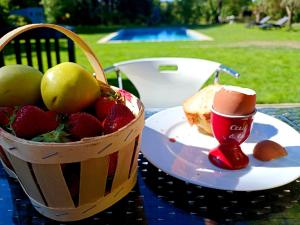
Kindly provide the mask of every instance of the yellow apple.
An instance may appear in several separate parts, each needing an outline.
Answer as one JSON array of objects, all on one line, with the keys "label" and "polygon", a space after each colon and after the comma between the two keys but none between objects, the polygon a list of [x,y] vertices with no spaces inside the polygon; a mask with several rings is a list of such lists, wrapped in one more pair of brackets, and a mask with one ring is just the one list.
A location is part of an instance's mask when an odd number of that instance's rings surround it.
[{"label": "yellow apple", "polygon": [[64,62],[53,67],[46,71],[42,79],[41,84],[41,92],[44,103],[49,110],[60,112],[69,113],[78,112],[85,108],[89,106],[99,97],[100,93],[100,88],[96,79],[86,70],[81,66],[75,63],[68,62]]},{"label": "yellow apple", "polygon": [[43,74],[38,70],[32,67],[24,65],[8,65],[0,68],[0,106],[13,106],[31,104],[36,104],[39,100],[41,96],[40,91],[40,85]]}]

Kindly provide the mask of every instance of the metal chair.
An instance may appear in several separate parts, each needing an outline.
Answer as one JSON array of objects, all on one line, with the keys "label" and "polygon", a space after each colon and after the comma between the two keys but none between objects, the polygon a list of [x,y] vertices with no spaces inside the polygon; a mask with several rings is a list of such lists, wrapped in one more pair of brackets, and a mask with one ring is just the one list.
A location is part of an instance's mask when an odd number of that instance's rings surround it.
[{"label": "metal chair", "polygon": [[[73,41],[63,34],[57,31],[52,29],[46,28],[41,29],[37,28],[26,32],[20,35],[13,40],[12,43],[5,47],[0,53],[0,67],[5,65],[5,59],[11,55],[13,55],[15,59],[15,64],[26,64],[30,66],[36,66],[33,64],[37,63],[38,69],[42,72],[56,64],[61,63],[61,50],[65,48],[67,52],[68,57],[67,61],[75,62],[75,47]],[[11,30],[11,29],[0,30],[0,37]],[[25,52],[26,62],[22,63],[22,52]],[[45,64],[45,60],[42,58],[46,58],[46,66]]]},{"label": "metal chair", "polygon": [[146,58],[121,62],[116,63],[110,67],[103,70],[106,72],[116,71],[119,87],[123,89],[122,77],[121,73],[125,74],[129,80],[133,83],[139,93],[140,98],[145,106],[145,108],[163,108],[181,105],[186,98],[192,95],[199,90],[204,83],[214,74],[216,83],[218,80],[220,70],[236,77],[240,76],[237,72],[219,63],[212,61],[202,59],[190,58],[181,58],[171,57],[169,58]]}]

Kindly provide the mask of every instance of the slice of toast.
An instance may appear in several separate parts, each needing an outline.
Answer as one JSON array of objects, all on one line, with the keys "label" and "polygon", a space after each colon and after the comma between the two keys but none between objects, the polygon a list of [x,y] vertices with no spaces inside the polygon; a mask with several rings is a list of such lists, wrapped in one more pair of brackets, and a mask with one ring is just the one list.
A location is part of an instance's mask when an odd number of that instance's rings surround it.
[{"label": "slice of toast", "polygon": [[206,134],[213,135],[212,132],[210,121],[211,109],[213,103],[213,99],[216,92],[220,89],[221,85],[216,84],[214,85],[209,85],[199,91],[195,94],[184,101],[183,105],[183,109],[187,118],[188,122],[192,125],[196,125],[199,131],[200,132]]}]

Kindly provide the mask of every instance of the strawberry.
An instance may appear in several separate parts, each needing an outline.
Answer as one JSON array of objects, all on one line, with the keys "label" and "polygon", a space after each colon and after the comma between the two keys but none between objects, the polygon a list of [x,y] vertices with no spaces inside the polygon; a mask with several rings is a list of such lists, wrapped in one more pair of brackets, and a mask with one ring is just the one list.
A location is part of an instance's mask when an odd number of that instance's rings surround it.
[{"label": "strawberry", "polygon": [[30,139],[38,135],[54,130],[59,124],[57,120],[57,114],[54,112],[50,111],[46,112],[39,108],[39,107],[31,105],[27,105],[22,107],[17,111],[15,119],[12,124],[12,128],[16,136],[21,138]]},{"label": "strawberry", "polygon": [[56,112],[52,111],[47,111],[42,114],[40,120],[41,120],[41,124],[39,124],[41,134],[49,132],[57,128],[59,124],[57,119],[58,115]]},{"label": "strawberry", "polygon": [[79,113],[74,113],[70,115],[67,124],[70,133],[75,139],[79,140],[85,137],[92,137],[97,136],[102,134],[102,127],[100,121],[94,116],[88,113],[82,112],[77,112]]},{"label": "strawberry", "polygon": [[110,111],[113,105],[117,104],[116,103],[115,99],[111,97],[101,96],[96,100],[95,106],[96,114],[99,120],[102,121],[103,121]]},{"label": "strawberry", "polygon": [[103,128],[104,134],[108,134],[114,132],[123,127],[134,119],[135,117],[134,115],[126,105],[122,104],[117,104],[113,105],[108,115],[103,122]]},{"label": "strawberry", "polygon": [[1,127],[5,127],[5,126],[9,125],[10,119],[10,118],[13,114],[14,112],[14,108],[12,107],[6,106],[8,107],[0,107],[0,125]]},{"label": "strawberry", "polygon": [[[135,117],[128,107],[126,105],[122,104],[117,104],[113,105],[108,115],[103,122],[103,128],[104,134],[106,134],[114,132],[123,127],[134,119]],[[118,158],[118,154],[117,152],[110,155],[109,156],[109,163],[108,176],[113,176],[115,172],[117,164]]]}]

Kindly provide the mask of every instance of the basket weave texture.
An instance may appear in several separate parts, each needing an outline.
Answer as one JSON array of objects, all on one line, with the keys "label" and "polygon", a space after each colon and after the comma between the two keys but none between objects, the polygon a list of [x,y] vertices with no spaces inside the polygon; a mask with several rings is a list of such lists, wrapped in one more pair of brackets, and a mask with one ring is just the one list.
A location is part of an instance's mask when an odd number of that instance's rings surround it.
[{"label": "basket weave texture", "polygon": [[[30,199],[35,209],[45,216],[58,221],[74,221],[84,219],[102,211],[114,204],[128,194],[134,186],[136,182],[137,172],[137,162],[140,149],[141,137],[141,133],[144,126],[144,108],[142,103],[135,96],[115,88],[114,89],[126,94],[126,104],[135,114],[136,118],[127,125],[116,132],[106,135],[90,138],[85,138],[77,142],[59,143],[43,143],[30,141],[18,138],[11,134],[0,128],[0,143],[8,160],[12,166],[11,168],[3,162],[5,168],[11,175],[16,177],[23,189]],[[8,33],[0,39],[0,51],[15,37],[22,33],[32,29],[46,27],[58,30],[68,36],[81,47],[92,66],[98,80],[107,83],[106,77],[100,64],[95,55],[84,41],[77,35],[71,31],[57,25],[51,24],[30,24],[16,29]],[[80,188],[75,202],[71,187],[67,183],[63,170],[65,165],[75,165],[79,168],[78,173],[79,178],[76,185]],[[109,159],[109,155],[118,151],[118,157],[116,170],[113,177],[108,177]]]}]

